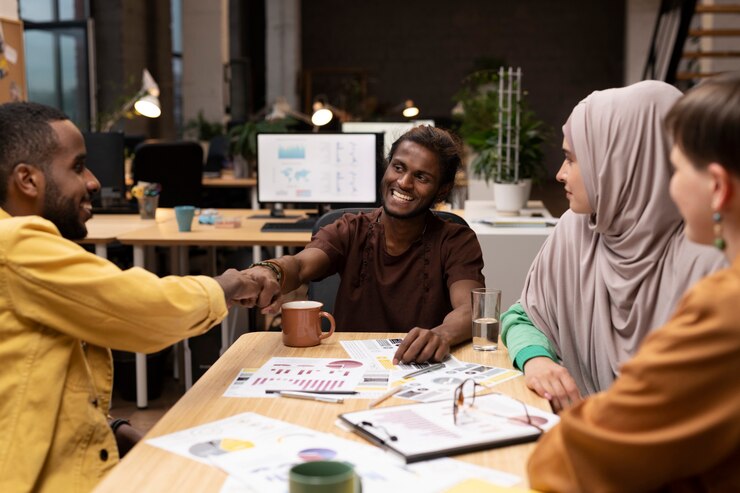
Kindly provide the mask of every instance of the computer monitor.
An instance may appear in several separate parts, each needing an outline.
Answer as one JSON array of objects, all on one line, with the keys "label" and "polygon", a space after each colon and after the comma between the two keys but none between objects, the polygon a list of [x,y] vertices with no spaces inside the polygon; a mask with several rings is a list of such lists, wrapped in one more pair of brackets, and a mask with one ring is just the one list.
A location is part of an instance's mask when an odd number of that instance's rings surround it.
[{"label": "computer monitor", "polygon": [[126,189],[125,178],[124,134],[117,132],[87,132],[83,133],[87,150],[86,167],[91,170],[101,184],[100,194],[93,198],[93,208],[105,208],[109,206],[118,206],[125,203],[125,193]]},{"label": "computer monitor", "polygon": [[371,133],[313,133],[307,134],[285,133],[266,133],[257,135],[258,201],[265,203],[288,203],[317,205],[321,210],[326,204],[331,207],[370,206],[378,204],[378,189],[383,167],[382,144],[382,135]]},{"label": "computer monitor", "polygon": [[342,123],[342,132],[346,133],[355,132],[365,133],[369,132],[376,133],[384,133],[384,139],[383,156],[386,158],[393,143],[402,135],[409,130],[418,126],[423,125],[435,126],[434,120],[413,120],[406,122],[346,122]]}]

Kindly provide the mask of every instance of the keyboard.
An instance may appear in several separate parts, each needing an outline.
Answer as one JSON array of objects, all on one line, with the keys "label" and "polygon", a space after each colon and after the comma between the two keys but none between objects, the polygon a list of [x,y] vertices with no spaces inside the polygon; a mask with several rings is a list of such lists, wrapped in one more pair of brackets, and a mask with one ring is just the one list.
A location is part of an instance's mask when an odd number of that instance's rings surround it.
[{"label": "keyboard", "polygon": [[308,219],[303,219],[293,222],[266,222],[261,228],[261,232],[312,232],[316,219],[314,218],[306,218]]}]

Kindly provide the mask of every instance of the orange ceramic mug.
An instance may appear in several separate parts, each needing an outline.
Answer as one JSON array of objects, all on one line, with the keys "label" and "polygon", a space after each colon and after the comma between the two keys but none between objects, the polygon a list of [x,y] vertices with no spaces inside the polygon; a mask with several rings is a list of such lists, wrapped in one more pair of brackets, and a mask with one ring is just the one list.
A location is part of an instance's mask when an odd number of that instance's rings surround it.
[{"label": "orange ceramic mug", "polygon": [[[319,345],[322,340],[332,335],[335,329],[335,321],[332,315],[327,312],[321,311],[323,304],[316,301],[292,301],[282,305],[282,339],[284,345],[292,347],[307,347]],[[321,331],[321,317],[327,318],[330,323],[330,331],[325,333]]]}]

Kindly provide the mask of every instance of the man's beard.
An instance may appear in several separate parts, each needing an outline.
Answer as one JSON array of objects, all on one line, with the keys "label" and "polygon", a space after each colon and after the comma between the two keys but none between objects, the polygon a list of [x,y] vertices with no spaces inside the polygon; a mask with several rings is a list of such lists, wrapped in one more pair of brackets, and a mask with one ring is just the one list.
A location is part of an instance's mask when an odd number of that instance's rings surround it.
[{"label": "man's beard", "polygon": [[52,222],[58,229],[63,237],[72,240],[77,240],[85,238],[87,234],[87,229],[84,223],[80,218],[79,207],[72,199],[62,197],[58,192],[57,187],[48,180],[45,189],[45,201],[42,213],[42,217]]}]

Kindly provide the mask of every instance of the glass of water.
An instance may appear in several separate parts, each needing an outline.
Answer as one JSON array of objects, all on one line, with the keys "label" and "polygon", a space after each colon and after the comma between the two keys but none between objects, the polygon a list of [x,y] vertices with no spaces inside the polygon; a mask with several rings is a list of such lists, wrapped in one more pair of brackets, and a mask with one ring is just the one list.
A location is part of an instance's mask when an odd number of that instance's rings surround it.
[{"label": "glass of water", "polygon": [[477,288],[472,290],[471,294],[472,300],[472,333],[473,349],[480,351],[492,351],[497,350],[499,334],[499,322],[501,298],[501,290],[482,288]]}]

